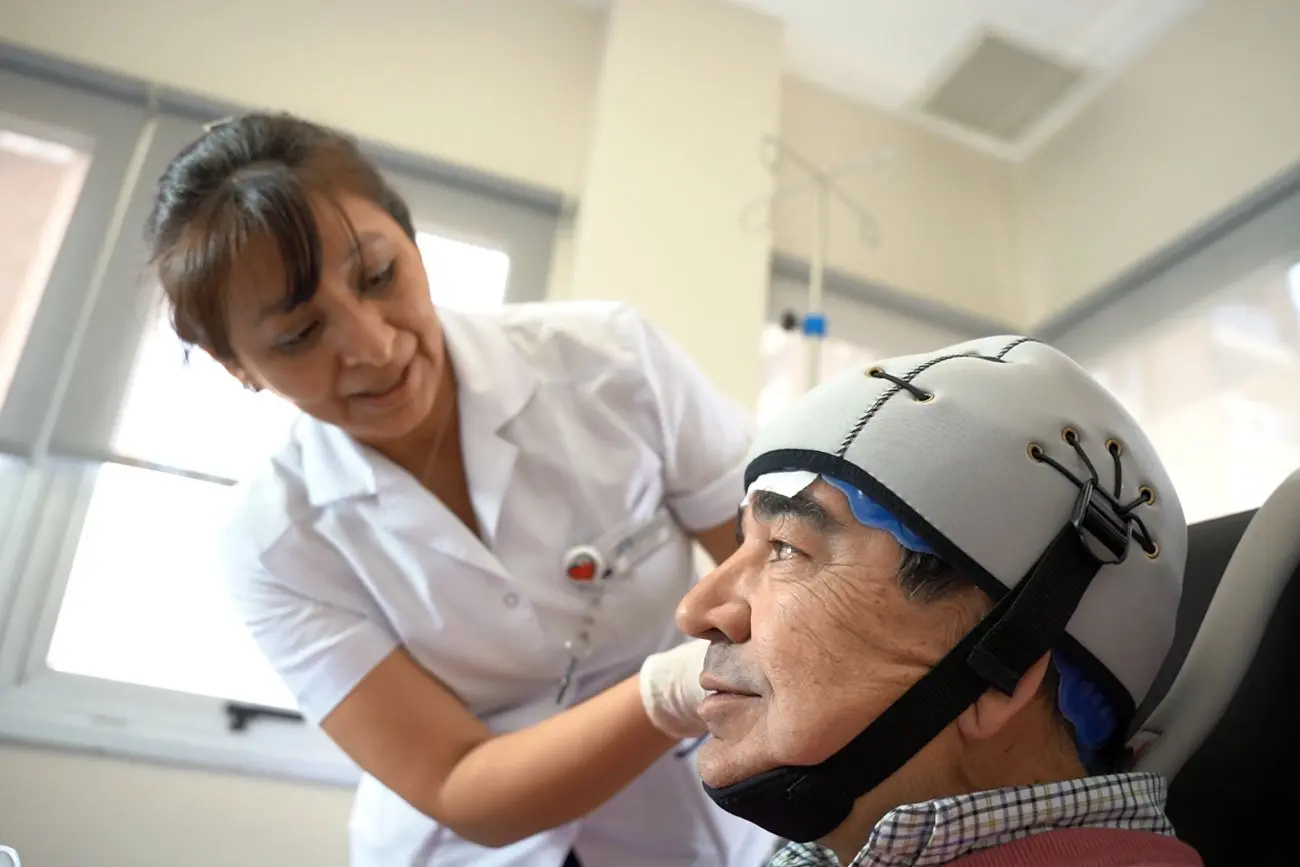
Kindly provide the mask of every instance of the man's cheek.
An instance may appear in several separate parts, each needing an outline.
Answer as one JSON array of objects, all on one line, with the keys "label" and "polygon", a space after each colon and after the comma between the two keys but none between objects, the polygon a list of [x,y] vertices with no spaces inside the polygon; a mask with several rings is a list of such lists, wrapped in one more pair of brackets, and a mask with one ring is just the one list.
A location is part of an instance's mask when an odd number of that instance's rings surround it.
[{"label": "man's cheek", "polygon": [[805,766],[819,763],[835,752],[838,746],[835,742],[838,736],[837,728],[825,705],[809,701],[805,695],[789,695],[773,703],[765,721],[765,738],[773,766]]}]

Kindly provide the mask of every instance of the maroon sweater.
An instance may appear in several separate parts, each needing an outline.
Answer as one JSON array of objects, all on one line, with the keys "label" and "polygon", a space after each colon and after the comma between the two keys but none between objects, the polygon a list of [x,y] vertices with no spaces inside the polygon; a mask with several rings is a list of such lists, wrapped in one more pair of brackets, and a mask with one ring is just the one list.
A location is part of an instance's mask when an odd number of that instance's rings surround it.
[{"label": "maroon sweater", "polygon": [[1109,829],[1063,829],[1029,836],[998,847],[983,850],[948,863],[950,867],[1203,867],[1203,862],[1195,850],[1175,838],[1137,831]]}]

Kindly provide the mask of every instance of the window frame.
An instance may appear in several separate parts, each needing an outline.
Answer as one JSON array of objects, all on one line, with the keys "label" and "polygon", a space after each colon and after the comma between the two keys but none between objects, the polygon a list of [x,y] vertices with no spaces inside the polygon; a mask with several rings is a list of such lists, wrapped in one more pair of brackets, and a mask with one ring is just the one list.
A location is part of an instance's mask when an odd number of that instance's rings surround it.
[{"label": "window frame", "polygon": [[121,193],[122,179],[127,175],[148,117],[143,105],[32,77],[0,64],[0,122],[13,123],[19,131],[82,149],[89,146],[94,154],[4,401],[0,406],[0,444],[7,453],[31,455],[57,399],[49,387],[49,370],[61,370],[64,353],[56,348],[70,344],[88,299],[83,287],[95,285],[98,267],[108,245],[105,230],[112,226]]},{"label": "window frame", "polygon": [[[149,208],[153,184],[173,155],[198,136],[204,123],[242,111],[129,82],[91,86],[94,74],[43,60],[34,64],[0,51],[0,123],[14,117],[13,129],[82,147],[94,142],[93,158],[0,413],[0,733],[0,740],[330,785],[354,786],[360,771],[315,725],[258,714],[258,708],[205,696],[57,672],[45,664],[99,466],[112,463],[196,477],[190,473],[113,453],[112,438],[132,369],[156,305],[139,234]],[[502,250],[512,257],[505,298],[509,302],[537,301],[546,296],[554,240],[564,204],[561,195],[527,189],[362,142],[362,146],[409,204],[417,229]],[[231,705],[249,713],[242,726],[231,726]],[[51,370],[66,378],[66,389],[50,389]],[[93,323],[77,341],[79,322]],[[227,484],[229,480],[197,475],[204,481]]]},{"label": "window frame", "polygon": [[1300,247],[1295,228],[1300,225],[1300,167],[1227,214],[1141,265],[1074,309],[1068,310],[1037,329],[1040,336],[1070,356],[1082,361],[1104,355],[1110,346],[1138,339],[1171,311],[1194,306],[1228,286],[1239,283],[1270,263],[1295,256]]},{"label": "window frame", "polygon": [[[1213,322],[1199,318],[1242,293],[1247,297],[1263,281],[1288,280],[1287,271],[1300,264],[1300,172],[1300,166],[1255,193],[1231,211],[1157,255],[1103,291],[1101,300],[1092,300],[1050,322],[1041,330],[1042,336],[1090,371],[1121,361],[1132,363],[1126,347],[1138,346],[1169,323],[1174,315],[1189,315],[1213,328]],[[1212,520],[1227,512],[1261,506],[1252,496],[1221,501],[1205,496],[1205,488],[1195,491],[1158,437],[1155,446],[1162,451],[1183,505],[1192,521]],[[1151,400],[1128,388],[1116,386],[1116,393],[1136,399],[1130,408],[1153,434],[1160,426],[1156,420],[1142,417]],[[1276,482],[1261,475],[1249,483],[1270,489],[1293,467],[1280,466]],[[1221,435],[1225,428],[1200,432],[1201,438]],[[1202,479],[1215,477],[1203,464],[1197,465]],[[1208,502],[1217,503],[1213,512],[1200,508]],[[1139,389],[1145,390],[1152,384],[1139,380]],[[1220,394],[1211,386],[1204,397]],[[1294,294],[1291,306],[1300,314]],[[1205,306],[1217,297],[1216,305]],[[1191,405],[1178,405],[1182,411]]]}]

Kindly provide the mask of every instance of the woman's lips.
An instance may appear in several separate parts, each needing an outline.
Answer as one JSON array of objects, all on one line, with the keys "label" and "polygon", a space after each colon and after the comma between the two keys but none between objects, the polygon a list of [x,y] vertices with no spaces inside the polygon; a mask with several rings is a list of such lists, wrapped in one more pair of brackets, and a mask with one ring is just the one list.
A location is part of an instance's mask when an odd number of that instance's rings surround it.
[{"label": "woman's lips", "polygon": [[377,404],[389,402],[398,398],[402,395],[410,381],[413,359],[402,370],[396,382],[382,391],[372,391],[356,393],[352,396],[352,400],[358,400],[370,404]]}]

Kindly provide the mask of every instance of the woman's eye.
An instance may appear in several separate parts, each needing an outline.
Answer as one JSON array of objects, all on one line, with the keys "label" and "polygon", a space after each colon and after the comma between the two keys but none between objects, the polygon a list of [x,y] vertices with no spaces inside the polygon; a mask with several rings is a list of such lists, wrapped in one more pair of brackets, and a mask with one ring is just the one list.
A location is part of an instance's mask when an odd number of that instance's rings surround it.
[{"label": "woman's eye", "polygon": [[288,352],[303,348],[314,337],[318,330],[320,323],[314,322],[304,328],[282,337],[276,345],[279,350]]},{"label": "woman's eye", "polygon": [[393,281],[396,267],[396,261],[390,263],[387,267],[378,272],[364,276],[363,281],[363,290],[367,292],[380,292],[389,287]]}]

